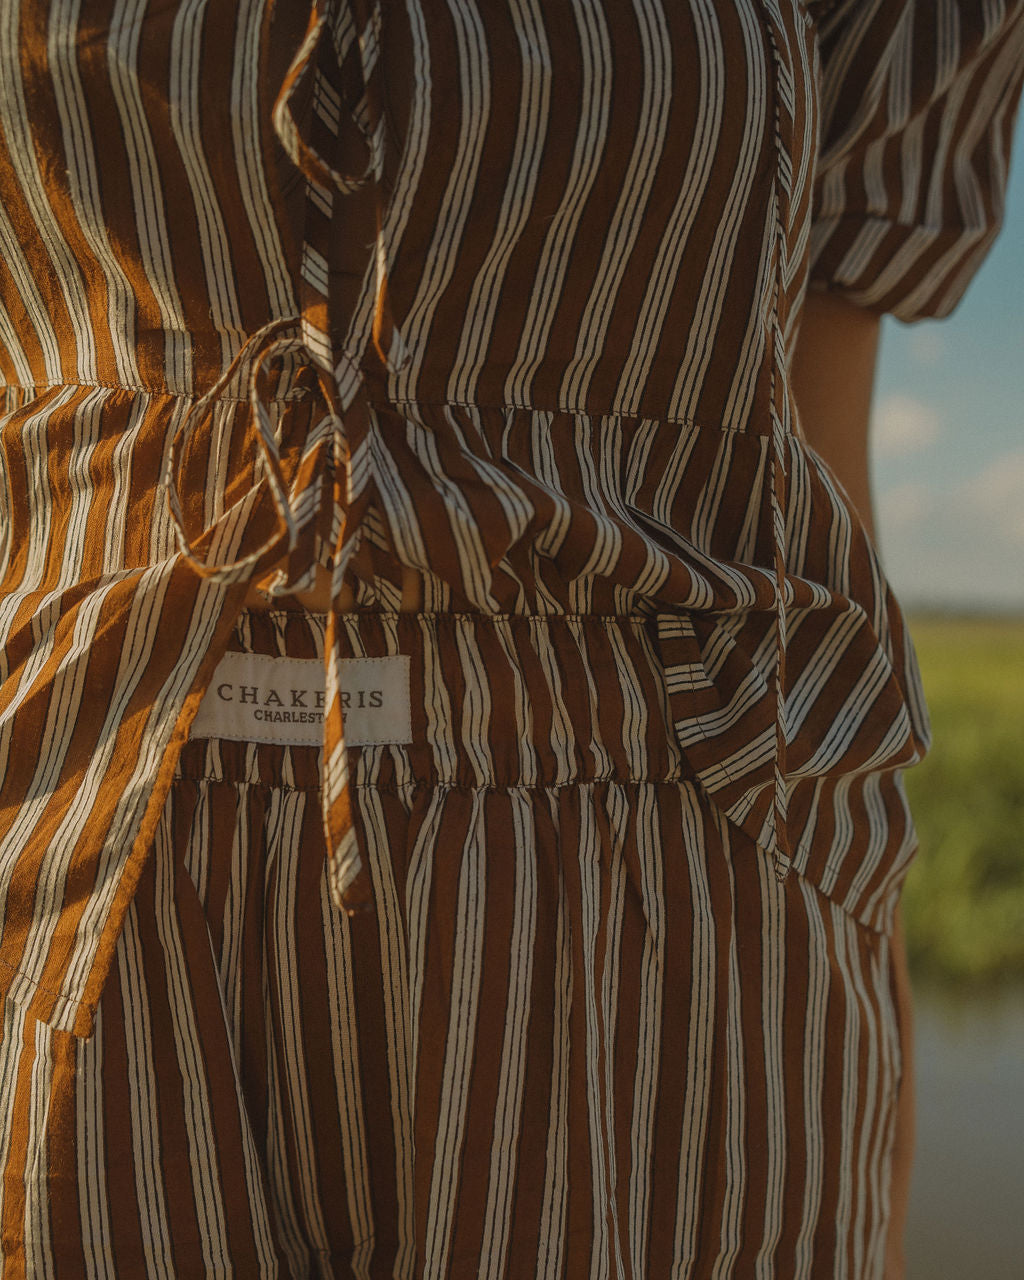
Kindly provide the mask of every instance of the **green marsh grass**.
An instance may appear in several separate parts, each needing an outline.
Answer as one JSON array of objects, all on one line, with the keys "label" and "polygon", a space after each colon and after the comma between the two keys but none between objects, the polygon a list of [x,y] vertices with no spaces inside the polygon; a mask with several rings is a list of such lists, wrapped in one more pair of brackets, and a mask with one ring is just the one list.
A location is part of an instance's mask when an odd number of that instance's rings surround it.
[{"label": "green marsh grass", "polygon": [[924,763],[907,772],[907,786],[921,847],[908,876],[903,901],[909,960],[915,978],[950,986],[987,985],[1024,979],[1024,620],[911,617],[911,631],[918,655],[932,721],[933,746]]}]

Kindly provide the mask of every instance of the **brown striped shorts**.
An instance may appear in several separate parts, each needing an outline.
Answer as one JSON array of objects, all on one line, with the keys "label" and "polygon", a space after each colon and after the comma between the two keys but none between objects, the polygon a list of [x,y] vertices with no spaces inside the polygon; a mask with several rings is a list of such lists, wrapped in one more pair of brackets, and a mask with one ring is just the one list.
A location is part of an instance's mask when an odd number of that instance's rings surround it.
[{"label": "brown striped shorts", "polygon": [[[357,827],[374,883],[376,911],[348,919],[330,901],[319,802],[319,746],[194,736],[186,745],[89,1039],[76,1039],[5,1007],[0,1072],[3,1277],[511,1277],[867,1277],[881,1274],[900,1049],[887,988],[888,944],[795,873],[780,884],[768,856],[719,814],[692,780],[672,734],[662,672],[643,617],[354,613],[343,615],[353,657],[407,656],[392,684],[409,715],[408,740],[351,747]],[[323,657],[324,618],[281,612],[242,615],[230,648],[267,659]]]}]

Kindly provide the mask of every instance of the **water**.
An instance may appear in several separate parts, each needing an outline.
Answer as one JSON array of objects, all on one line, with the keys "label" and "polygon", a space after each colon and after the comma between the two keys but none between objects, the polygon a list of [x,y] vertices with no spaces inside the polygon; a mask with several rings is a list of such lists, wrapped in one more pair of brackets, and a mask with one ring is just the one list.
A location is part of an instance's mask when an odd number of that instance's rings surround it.
[{"label": "water", "polygon": [[1024,989],[991,997],[950,998],[919,990],[915,996],[917,1119],[916,1151],[907,1229],[907,1280],[1024,1280]]}]

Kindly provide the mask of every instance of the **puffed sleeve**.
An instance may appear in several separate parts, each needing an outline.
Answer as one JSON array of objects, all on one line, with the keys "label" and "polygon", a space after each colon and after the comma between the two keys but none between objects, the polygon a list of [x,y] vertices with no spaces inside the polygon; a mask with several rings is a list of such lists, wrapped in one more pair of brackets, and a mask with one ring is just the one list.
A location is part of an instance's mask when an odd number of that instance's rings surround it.
[{"label": "puffed sleeve", "polygon": [[820,140],[814,180],[809,275],[810,289],[840,291],[862,307],[907,321],[946,316],[955,308],[998,234],[1002,222],[1012,140],[1024,75],[1024,0],[809,0],[808,7],[815,19],[820,60]]}]

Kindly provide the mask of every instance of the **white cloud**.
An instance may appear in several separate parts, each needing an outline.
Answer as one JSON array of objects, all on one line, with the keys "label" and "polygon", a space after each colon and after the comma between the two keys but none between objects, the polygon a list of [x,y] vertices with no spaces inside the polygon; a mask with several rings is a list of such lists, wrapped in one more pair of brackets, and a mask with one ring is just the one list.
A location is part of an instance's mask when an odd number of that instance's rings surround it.
[{"label": "white cloud", "polygon": [[891,531],[917,527],[933,513],[936,505],[936,495],[925,485],[917,481],[894,486],[879,494],[876,503],[879,524]]},{"label": "white cloud", "polygon": [[876,500],[882,559],[897,594],[908,603],[941,603],[951,608],[993,606],[1024,609],[1024,450],[1013,450],[990,462],[981,470],[942,488],[917,481],[880,489]]},{"label": "white cloud", "polygon": [[981,513],[1005,535],[1019,543],[1024,552],[1024,450],[999,457],[963,486],[961,495],[969,511]]},{"label": "white cloud", "polygon": [[939,416],[933,408],[920,399],[899,393],[883,396],[873,410],[871,427],[874,455],[883,458],[901,457],[921,452],[939,439],[941,432]]}]

